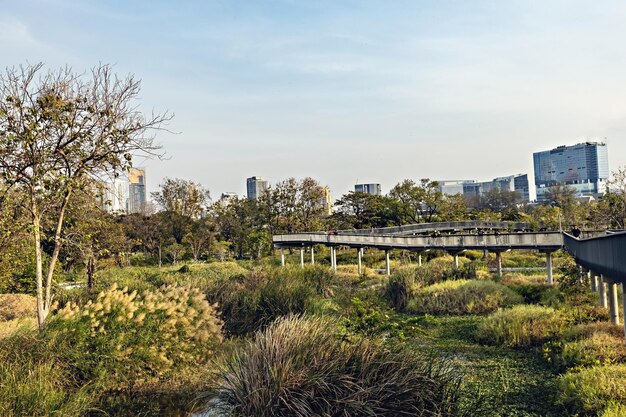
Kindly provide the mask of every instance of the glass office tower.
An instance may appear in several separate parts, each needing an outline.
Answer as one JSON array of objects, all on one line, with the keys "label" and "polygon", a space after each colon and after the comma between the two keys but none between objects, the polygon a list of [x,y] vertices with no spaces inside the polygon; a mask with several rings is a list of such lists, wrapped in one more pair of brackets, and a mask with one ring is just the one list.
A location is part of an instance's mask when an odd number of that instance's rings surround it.
[{"label": "glass office tower", "polygon": [[557,185],[566,185],[575,189],[578,196],[592,196],[596,198],[606,191],[606,182],[609,176],[608,155],[607,144],[600,142],[585,142],[570,146],[560,146],[551,150],[533,153],[536,191],[538,202],[545,201],[550,187]]}]

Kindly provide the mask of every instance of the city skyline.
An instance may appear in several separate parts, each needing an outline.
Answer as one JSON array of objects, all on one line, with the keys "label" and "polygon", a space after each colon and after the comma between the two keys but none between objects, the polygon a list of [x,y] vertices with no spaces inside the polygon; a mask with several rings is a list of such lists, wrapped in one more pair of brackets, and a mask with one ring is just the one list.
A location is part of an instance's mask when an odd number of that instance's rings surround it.
[{"label": "city skyline", "polygon": [[314,177],[338,196],[358,183],[381,183],[384,193],[404,178],[474,178],[485,181],[505,173],[522,172],[532,176],[532,152],[585,141],[605,141],[611,148],[609,163],[612,171],[626,164],[626,86],[621,81],[626,65],[626,54],[621,45],[626,6],[613,0],[598,8],[583,2],[550,1],[532,5],[525,2],[409,2],[341,1],[296,2],[284,0],[228,3],[213,1],[149,2],[27,1],[6,3],[0,11],[0,51],[6,66],[43,61],[52,69],[68,64],[80,72],[100,62],[112,64],[121,77],[130,72],[142,80],[140,111],[169,110],[176,114],[168,128],[176,134],[159,133],[158,138],[170,160],[135,161],[150,172],[148,191],[156,191],[164,176],[192,179],[207,187],[214,197],[230,190],[244,196],[246,177],[257,174],[274,182],[290,177]]}]

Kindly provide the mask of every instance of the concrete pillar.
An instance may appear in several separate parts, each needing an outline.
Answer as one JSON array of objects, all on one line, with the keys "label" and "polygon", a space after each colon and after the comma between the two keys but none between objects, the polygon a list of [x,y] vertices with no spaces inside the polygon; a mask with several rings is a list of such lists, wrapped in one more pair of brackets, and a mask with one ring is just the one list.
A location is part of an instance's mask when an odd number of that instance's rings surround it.
[{"label": "concrete pillar", "polygon": [[280,249],[281,261],[281,266],[284,267],[285,265],[285,259],[284,248],[281,247]]},{"label": "concrete pillar", "polygon": [[553,285],[554,283],[553,275],[552,256],[552,252],[546,252],[546,261],[547,277],[547,281],[548,285]]},{"label": "concrete pillar", "polygon": [[300,250],[300,260],[301,268],[304,268],[304,250],[303,246]]},{"label": "concrete pillar", "polygon": [[457,270],[459,269],[459,260],[458,253],[454,252],[456,253],[453,253],[454,265],[454,269]]},{"label": "concrete pillar", "polygon": [[331,262],[333,271],[337,272],[337,262],[336,255],[337,257],[336,249],[335,247],[331,247]]},{"label": "concrete pillar", "polygon": [[385,250],[386,266],[386,275],[390,276],[390,255],[389,250]]},{"label": "concrete pillar", "polygon": [[422,266],[422,257],[421,252],[418,252],[418,266]]},{"label": "concrete pillar", "polygon": [[311,265],[315,265],[315,257],[314,246],[311,246]]},{"label": "concrete pillar", "polygon": [[608,284],[609,290],[609,306],[611,321],[612,324],[616,325],[620,324],[619,314],[618,295],[617,283],[611,280]]},{"label": "concrete pillar", "polygon": [[502,269],[502,253],[498,251],[499,252],[495,252],[496,254],[497,273],[498,277],[501,278],[502,278],[503,274]]},{"label": "concrete pillar", "polygon": [[590,278],[590,282],[591,290],[595,292],[599,291],[598,290],[598,273],[594,272],[596,271],[591,271],[590,273],[591,277]]},{"label": "concrete pillar", "polygon": [[362,264],[363,248],[358,248],[357,252],[358,266],[358,274],[361,275],[362,275]]},{"label": "concrete pillar", "polygon": [[622,299],[623,309],[624,325],[624,329],[625,339],[626,337],[626,284],[624,283],[622,283]]},{"label": "concrete pillar", "polygon": [[604,278],[601,274],[600,276],[599,283],[599,294],[600,298],[599,305],[604,308],[607,308],[608,303],[607,300],[607,291],[605,282]]}]

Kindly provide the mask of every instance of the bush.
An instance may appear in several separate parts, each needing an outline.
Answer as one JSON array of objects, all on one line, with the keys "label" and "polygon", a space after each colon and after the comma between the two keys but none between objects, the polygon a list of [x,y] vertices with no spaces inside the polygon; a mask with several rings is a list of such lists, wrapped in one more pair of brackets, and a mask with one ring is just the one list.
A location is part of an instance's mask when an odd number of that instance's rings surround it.
[{"label": "bush", "polygon": [[565,367],[603,365],[612,364],[624,361],[626,358],[626,347],[624,343],[623,335],[619,338],[603,333],[597,333],[588,338],[564,343],[562,351],[562,360]]},{"label": "bush", "polygon": [[538,345],[550,338],[560,334],[564,325],[564,321],[553,308],[531,305],[521,305],[496,312],[490,316],[479,325],[476,331],[475,336],[478,341],[489,344],[511,347],[522,347],[532,345]]},{"label": "bush", "polygon": [[408,305],[409,299],[414,296],[416,290],[415,275],[416,269],[411,267],[404,267],[396,271],[389,278],[386,290],[386,295],[394,309],[400,312],[404,311]]},{"label": "bush", "polygon": [[264,331],[257,333],[253,339],[227,358],[219,373],[213,404],[229,415],[265,417],[282,416],[306,417],[311,416],[373,416],[430,415],[445,416],[462,414],[454,408],[459,380],[449,369],[437,362],[417,357],[415,353],[407,351],[392,351],[375,342],[343,343],[335,336],[336,330],[332,323],[318,318],[289,317],[278,320]]},{"label": "bush", "polygon": [[600,417],[621,417],[626,416],[626,404],[621,403],[611,402],[608,407],[604,410]]},{"label": "bush", "polygon": [[291,267],[276,269],[259,269],[252,271],[246,276],[236,276],[229,279],[216,282],[214,288],[208,291],[208,298],[220,306],[220,310],[226,332],[231,335],[240,336],[264,328],[279,317],[292,314],[301,314],[313,307],[320,293],[328,293],[330,289],[329,283],[334,275],[330,275],[323,267],[315,266],[303,269],[299,267]]},{"label": "bush", "polygon": [[36,317],[36,299],[32,296],[24,294],[0,294],[0,321],[6,321],[23,318]]},{"label": "bush", "polygon": [[423,314],[486,314],[494,311],[499,308],[513,305],[522,302],[522,297],[502,285],[491,281],[465,280],[447,281],[429,286],[418,291],[408,305],[408,311]]},{"label": "bush", "polygon": [[74,369],[75,379],[82,381],[104,380],[116,387],[131,387],[137,383],[155,381],[171,376],[176,371],[181,371],[195,367],[208,361],[214,349],[221,341],[221,322],[215,315],[215,310],[198,290],[179,286],[167,286],[140,294],[135,291],[129,292],[127,288],[121,290],[114,284],[110,289],[99,294],[94,303],[90,300],[82,306],[70,303],[47,323],[44,336],[51,344],[57,346],[62,359]]},{"label": "bush", "polygon": [[[4,361],[0,362],[0,414],[4,417],[22,416],[43,417],[54,415],[73,417],[83,416],[90,407],[93,396],[88,388],[76,390],[68,389],[68,383],[71,383],[71,377],[53,360],[36,361],[28,357],[18,357],[9,362]],[[26,349],[32,349],[32,346],[21,346]]]},{"label": "bush", "polygon": [[559,378],[558,383],[560,394],[560,402],[573,412],[583,411],[590,414],[598,414],[611,405],[615,407],[614,403],[626,404],[626,364],[597,366],[570,371]]}]

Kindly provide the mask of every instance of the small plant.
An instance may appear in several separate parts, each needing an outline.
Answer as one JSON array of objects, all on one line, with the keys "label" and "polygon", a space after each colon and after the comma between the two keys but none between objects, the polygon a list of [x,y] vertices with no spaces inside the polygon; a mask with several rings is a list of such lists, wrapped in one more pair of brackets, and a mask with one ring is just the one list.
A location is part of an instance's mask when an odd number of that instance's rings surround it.
[{"label": "small plant", "polygon": [[575,341],[564,343],[562,353],[562,359],[564,366],[568,367],[583,366],[606,365],[622,362],[626,359],[626,347],[624,344],[623,336],[618,338],[604,333],[597,333],[588,338]]},{"label": "small plant", "polygon": [[513,347],[521,347],[533,345],[539,345],[543,342],[560,334],[564,325],[564,321],[553,308],[531,305],[519,305],[511,308],[498,311],[494,313],[482,322],[477,329],[475,335],[476,339],[483,343]]}]

